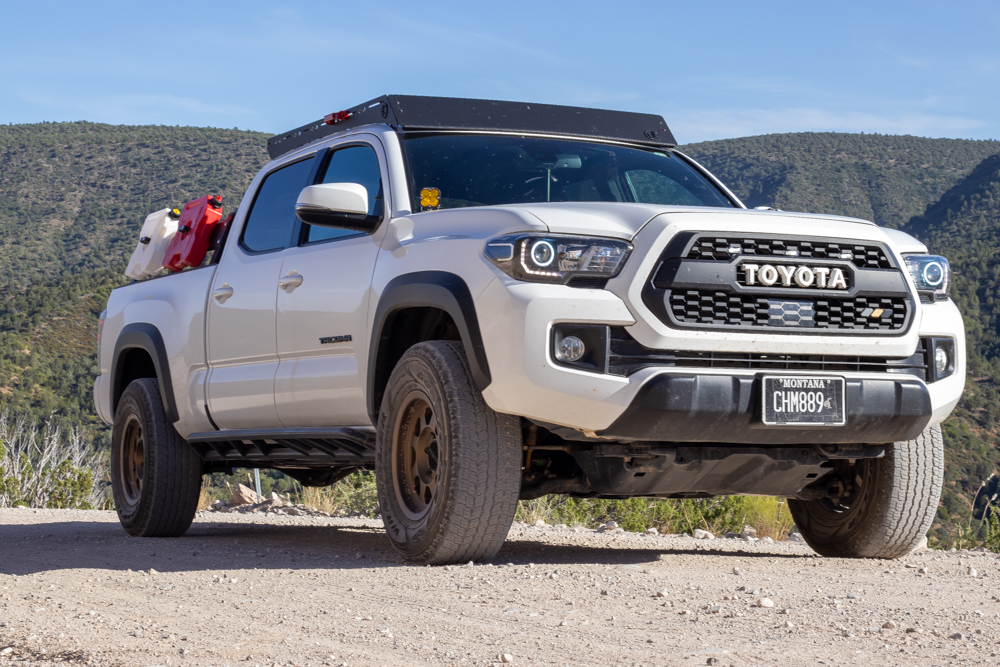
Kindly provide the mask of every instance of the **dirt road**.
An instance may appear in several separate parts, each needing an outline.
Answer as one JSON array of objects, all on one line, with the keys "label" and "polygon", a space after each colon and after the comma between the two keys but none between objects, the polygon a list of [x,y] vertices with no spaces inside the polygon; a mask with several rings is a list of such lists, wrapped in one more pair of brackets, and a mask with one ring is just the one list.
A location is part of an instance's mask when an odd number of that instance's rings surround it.
[{"label": "dirt road", "polygon": [[155,665],[488,665],[508,660],[515,665],[872,665],[998,664],[1000,657],[1000,561],[995,554],[979,552],[927,552],[899,561],[850,561],[818,558],[804,544],[657,536],[515,525],[501,554],[490,564],[429,568],[404,565],[391,550],[376,520],[200,513],[187,536],[177,539],[128,539],[110,512],[0,509],[0,667],[19,664]]}]

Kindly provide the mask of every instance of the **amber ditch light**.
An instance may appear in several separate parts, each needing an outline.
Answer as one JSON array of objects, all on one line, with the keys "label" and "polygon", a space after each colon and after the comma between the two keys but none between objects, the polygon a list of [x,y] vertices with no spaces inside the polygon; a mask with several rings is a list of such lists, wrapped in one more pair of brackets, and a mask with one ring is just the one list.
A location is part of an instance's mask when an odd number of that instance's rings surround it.
[{"label": "amber ditch light", "polygon": [[440,191],[436,188],[423,188],[420,192],[420,203],[423,208],[437,208],[440,204]]}]

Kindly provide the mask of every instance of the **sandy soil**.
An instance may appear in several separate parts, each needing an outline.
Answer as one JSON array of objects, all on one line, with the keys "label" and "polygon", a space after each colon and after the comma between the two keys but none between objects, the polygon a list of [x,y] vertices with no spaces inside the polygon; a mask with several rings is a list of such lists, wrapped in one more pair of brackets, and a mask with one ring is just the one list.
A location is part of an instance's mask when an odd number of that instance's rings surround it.
[{"label": "sandy soil", "polygon": [[[17,664],[160,665],[488,665],[508,660],[515,665],[871,665],[998,664],[1000,651],[1000,559],[985,552],[927,552],[899,561],[823,559],[802,544],[712,540],[515,525],[501,554],[490,564],[430,568],[405,565],[393,554],[377,520],[200,513],[188,535],[178,539],[136,539],[125,536],[112,512],[0,509],[0,667]],[[765,597],[775,606],[758,606]]]}]

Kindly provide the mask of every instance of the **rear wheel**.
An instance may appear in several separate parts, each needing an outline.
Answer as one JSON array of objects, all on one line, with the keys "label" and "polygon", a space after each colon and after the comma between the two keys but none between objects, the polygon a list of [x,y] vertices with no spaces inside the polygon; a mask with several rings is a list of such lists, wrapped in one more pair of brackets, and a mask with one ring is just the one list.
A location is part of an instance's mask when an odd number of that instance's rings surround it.
[{"label": "rear wheel", "polygon": [[516,508],[520,484],[520,422],[516,417],[496,413],[487,406],[472,381],[468,363],[461,345],[450,341],[434,341],[417,344],[405,353],[393,372],[384,395],[377,426],[376,467],[379,500],[384,523],[393,546],[410,562],[440,564],[484,559],[494,556],[506,539]]},{"label": "rear wheel", "polygon": [[123,393],[116,412],[112,438],[112,488],[115,507],[122,525],[129,535],[145,537],[181,536],[189,527],[197,510],[201,481],[201,461],[198,455],[167,421],[157,382],[153,379],[140,379],[132,382]]},{"label": "rear wheel", "polygon": [[911,552],[927,535],[937,510],[943,479],[944,462],[942,433],[938,425],[927,429],[915,440],[892,443],[883,458],[860,460],[848,470],[844,493],[838,498],[807,501],[789,499],[788,504],[796,525],[808,544],[821,555],[834,557],[898,558]]}]

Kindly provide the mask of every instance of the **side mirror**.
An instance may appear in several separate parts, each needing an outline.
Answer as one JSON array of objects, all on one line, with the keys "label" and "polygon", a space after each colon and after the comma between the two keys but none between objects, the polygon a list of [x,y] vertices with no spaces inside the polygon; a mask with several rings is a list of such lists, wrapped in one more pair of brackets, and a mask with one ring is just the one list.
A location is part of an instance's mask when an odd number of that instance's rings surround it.
[{"label": "side mirror", "polygon": [[365,187],[355,183],[328,183],[308,186],[301,191],[295,206],[296,215],[304,222],[311,225],[345,229],[367,233],[373,231],[381,220],[380,216],[368,216],[368,195]]}]

